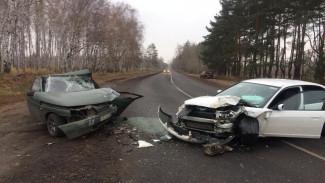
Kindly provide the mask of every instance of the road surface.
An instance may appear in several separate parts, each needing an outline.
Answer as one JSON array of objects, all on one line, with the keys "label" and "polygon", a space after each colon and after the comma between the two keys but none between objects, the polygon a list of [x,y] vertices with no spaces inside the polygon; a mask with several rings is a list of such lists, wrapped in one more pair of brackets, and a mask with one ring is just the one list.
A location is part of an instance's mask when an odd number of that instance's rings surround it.
[{"label": "road surface", "polygon": [[[219,156],[212,157],[204,155],[202,147],[177,140],[173,140],[162,143],[153,143],[154,147],[146,149],[137,149],[129,153],[126,153],[127,148],[122,152],[125,159],[122,165],[122,182],[325,182],[325,163],[324,159],[319,159],[325,156],[325,140],[323,136],[321,140],[309,139],[298,139],[270,138],[260,139],[255,147],[248,147],[235,144],[235,150]],[[161,126],[157,119],[157,109],[159,104],[168,114],[175,114],[178,108],[183,102],[191,97],[216,94],[218,89],[223,89],[209,82],[192,78],[176,72],[172,71],[171,74],[162,73],[139,81],[135,83],[130,83],[126,85],[130,91],[144,95],[144,98],[133,103],[122,115],[129,117],[129,123],[143,131],[148,133],[152,139],[156,138],[166,133]]]}]

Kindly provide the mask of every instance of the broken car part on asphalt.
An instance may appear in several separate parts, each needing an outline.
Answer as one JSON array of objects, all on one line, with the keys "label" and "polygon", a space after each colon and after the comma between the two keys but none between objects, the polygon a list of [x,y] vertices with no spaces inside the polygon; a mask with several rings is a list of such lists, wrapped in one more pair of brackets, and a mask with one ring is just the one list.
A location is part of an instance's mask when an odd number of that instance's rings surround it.
[{"label": "broken car part on asphalt", "polygon": [[47,125],[48,131],[51,136],[56,137],[61,136],[63,132],[70,140],[92,132],[109,120],[113,116],[117,116],[123,112],[131,102],[143,96],[126,92],[117,92],[110,88],[100,88],[97,83],[93,80],[91,71],[88,69],[83,70],[61,74],[53,74],[35,78],[30,90],[27,94],[27,103],[30,113],[35,117]]},{"label": "broken car part on asphalt", "polygon": [[152,144],[142,140],[139,140],[138,143],[138,147],[136,148],[141,148],[152,147],[153,145]]},{"label": "broken car part on asphalt", "polygon": [[295,80],[273,79],[253,79],[241,82],[219,93],[215,96],[204,96],[186,100],[176,113],[177,119],[173,120],[171,115],[164,112],[159,105],[158,110],[158,116],[161,123],[168,132],[179,139],[193,143],[210,144],[218,144],[222,145],[228,143],[235,137],[239,137],[241,141],[246,144],[253,144],[259,136],[264,137],[272,136],[283,137],[314,138],[320,138],[322,129],[325,121],[325,86],[309,82]]}]

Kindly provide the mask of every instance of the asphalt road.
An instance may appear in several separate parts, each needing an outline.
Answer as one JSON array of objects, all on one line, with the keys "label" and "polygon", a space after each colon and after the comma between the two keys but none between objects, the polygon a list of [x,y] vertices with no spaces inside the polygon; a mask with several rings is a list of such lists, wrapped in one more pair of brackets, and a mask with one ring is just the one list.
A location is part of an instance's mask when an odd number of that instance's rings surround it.
[{"label": "asphalt road", "polygon": [[[163,73],[139,80],[124,83],[119,89],[145,95],[142,99],[136,101],[121,115],[128,117],[128,123],[146,134],[145,136],[139,137],[153,144],[155,147],[138,149],[134,148],[131,152],[129,146],[124,146],[121,155],[122,167],[120,171],[123,182],[316,182],[325,182],[325,161],[316,156],[325,157],[325,137],[319,140],[311,139],[300,139],[266,138],[260,139],[255,147],[249,147],[234,143],[234,151],[217,156],[208,156],[203,153],[203,148],[199,145],[195,145],[175,139],[161,143],[156,143],[151,140],[158,138],[166,133],[160,124],[157,119],[157,109],[160,104],[167,113],[175,114],[179,106],[191,96],[194,97],[205,95],[212,95],[216,94],[218,89],[223,89],[204,80],[195,79],[173,71],[171,74]],[[171,76],[174,83],[171,82]]]}]

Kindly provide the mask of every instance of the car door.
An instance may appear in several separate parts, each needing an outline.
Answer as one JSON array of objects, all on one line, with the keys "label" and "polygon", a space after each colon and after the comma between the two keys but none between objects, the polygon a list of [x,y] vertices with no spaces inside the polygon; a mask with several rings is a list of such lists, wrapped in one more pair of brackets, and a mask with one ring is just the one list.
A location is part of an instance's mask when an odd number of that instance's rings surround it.
[{"label": "car door", "polygon": [[31,114],[35,117],[40,120],[40,101],[35,100],[34,97],[33,97],[36,92],[41,92],[42,88],[41,78],[37,77],[34,80],[29,92],[27,92],[27,102],[28,108]]},{"label": "car door", "polygon": [[[266,126],[263,133],[264,136],[298,137],[311,138],[316,138],[320,137],[320,136],[325,119],[324,104],[325,95],[324,90],[312,90],[300,92],[298,91],[303,89],[300,87],[291,87],[281,91],[278,95],[270,105],[269,107],[272,111],[270,115],[266,120]],[[279,104],[283,104],[283,109],[278,109]]]}]

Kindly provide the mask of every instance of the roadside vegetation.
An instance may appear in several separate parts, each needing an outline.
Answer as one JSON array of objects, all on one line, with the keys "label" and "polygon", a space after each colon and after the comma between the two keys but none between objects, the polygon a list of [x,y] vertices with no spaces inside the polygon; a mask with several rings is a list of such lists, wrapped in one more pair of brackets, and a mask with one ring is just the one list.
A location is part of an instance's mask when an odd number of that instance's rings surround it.
[{"label": "roadside vegetation", "polygon": [[94,71],[107,72],[118,72],[142,69],[159,68],[163,64],[163,60],[158,58],[158,52],[152,43],[147,50],[143,47],[144,28],[142,24],[139,20],[137,10],[124,3],[115,3],[105,0],[84,0],[80,1],[70,0],[63,1],[51,0],[42,0],[38,1],[32,0],[2,0],[0,4],[0,72],[11,72],[11,68],[15,68],[19,72],[25,72],[31,69],[39,70],[45,68],[64,72],[70,70],[75,70],[89,68]]},{"label": "roadside vegetation", "polygon": [[[324,12],[325,6],[325,2],[320,0],[306,1],[301,1],[295,0],[287,1],[281,0],[277,1],[259,0],[255,1],[241,0],[221,0],[222,10],[216,15],[207,28],[209,34],[204,37],[204,41],[198,44],[188,42],[176,49],[176,55],[173,61],[173,67],[177,69],[189,72],[197,73],[202,71],[204,67],[197,67],[203,64],[217,75],[222,76],[232,76],[246,78],[266,77],[273,78],[284,78],[310,80],[324,83],[325,79],[325,51],[324,47],[325,29],[325,16]],[[189,45],[193,45],[197,51],[188,59],[186,55]],[[196,67],[200,69],[192,69]]]},{"label": "roadside vegetation", "polygon": [[14,102],[24,100],[27,92],[35,76],[41,76],[52,73],[60,73],[89,68],[94,72],[94,78],[99,84],[115,80],[128,79],[152,73],[167,66],[160,57],[159,59],[158,51],[153,43],[148,46],[148,48],[143,48],[144,27],[139,20],[137,11],[129,5],[124,3],[114,3],[104,0],[84,0],[80,1],[70,0],[63,1],[51,0],[42,0],[38,1],[32,0],[2,0],[0,6],[0,105]]}]

